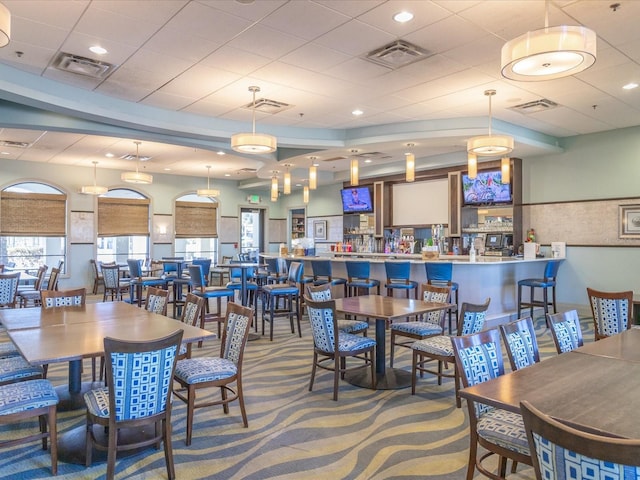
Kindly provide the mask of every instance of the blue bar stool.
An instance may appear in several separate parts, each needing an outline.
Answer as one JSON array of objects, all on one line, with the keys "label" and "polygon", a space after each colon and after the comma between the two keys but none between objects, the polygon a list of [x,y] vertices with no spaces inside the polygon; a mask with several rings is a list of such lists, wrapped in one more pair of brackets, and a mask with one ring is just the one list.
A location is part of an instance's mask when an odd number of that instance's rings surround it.
[{"label": "blue bar stool", "polygon": [[[549,312],[548,307],[553,306],[553,313],[557,313],[556,300],[556,294],[555,290],[557,273],[562,260],[550,260],[546,263],[543,278],[531,278],[518,281],[518,319],[520,316],[522,307],[530,307],[530,316],[533,317],[533,310],[534,306],[539,306],[543,307],[546,316]],[[522,287],[530,287],[530,298],[529,302],[522,302]],[[543,300],[535,300],[535,288],[541,288],[543,292]],[[551,289],[552,295],[551,303],[548,298],[548,290]]]},{"label": "blue bar stool", "polygon": [[416,281],[410,280],[410,271],[411,265],[409,261],[385,261],[385,268],[387,280],[385,286],[387,290],[387,296],[393,296],[393,291],[396,289],[406,291],[406,297],[409,298],[409,292],[413,289],[415,298],[418,299],[418,284]]},{"label": "blue bar stool", "polygon": [[358,296],[361,290],[366,290],[367,294],[368,294],[371,288],[377,288],[377,294],[380,295],[380,281],[375,279],[370,278],[370,261],[349,261],[351,260],[345,262],[348,279],[346,285],[348,296]]},{"label": "blue bar stool", "polygon": [[[303,275],[303,264],[299,262],[291,262],[288,272],[288,278],[287,283],[281,284],[267,284],[262,289],[263,298],[262,323],[262,333],[264,336],[265,330],[265,321],[269,322],[270,326],[270,340],[273,341],[273,324],[276,318],[280,316],[289,318],[291,326],[291,332],[295,334],[295,329],[293,320],[293,316],[296,315],[299,335],[301,338],[301,326],[300,322],[302,305],[301,306],[302,288],[301,282]],[[278,300],[282,298],[286,300],[284,308],[278,308]]]},{"label": "blue bar stool", "polygon": [[331,260],[312,260],[311,264],[313,276],[313,284],[316,286],[329,283],[331,286],[340,285],[344,285],[344,296],[347,297],[347,279],[338,277],[333,277],[332,272]]},{"label": "blue bar stool", "polygon": [[452,334],[452,317],[455,313],[456,323],[457,324],[459,302],[458,298],[459,284],[452,281],[453,265],[451,262],[425,262],[427,283],[431,285],[441,286],[445,285],[451,287],[451,296],[455,307],[453,307],[448,310],[448,328],[449,334]]},{"label": "blue bar stool", "polygon": [[[221,300],[226,297],[227,304],[233,301],[235,293],[234,290],[223,287],[215,286],[206,286],[205,274],[201,265],[191,265],[188,267],[192,292],[199,297],[204,298],[206,302],[201,314],[200,328],[205,328],[206,322],[216,322],[218,325],[218,333],[219,339],[221,334],[221,325],[224,321],[225,317],[222,312]],[[209,302],[211,298],[217,299],[217,311],[210,313]],[[198,344],[199,349],[202,345],[201,340]]]}]

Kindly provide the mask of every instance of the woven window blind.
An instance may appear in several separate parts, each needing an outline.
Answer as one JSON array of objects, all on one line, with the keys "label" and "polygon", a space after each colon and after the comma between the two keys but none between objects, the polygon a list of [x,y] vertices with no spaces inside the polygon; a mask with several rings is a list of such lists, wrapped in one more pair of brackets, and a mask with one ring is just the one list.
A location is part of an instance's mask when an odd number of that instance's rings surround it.
[{"label": "woven window blind", "polygon": [[42,194],[9,192],[3,191],[0,195],[0,234],[8,236],[66,236],[66,194]]},{"label": "woven window blind", "polygon": [[112,198],[107,197],[98,197],[98,236],[102,237],[117,236],[150,236],[149,219],[149,207],[150,201],[146,199]]},{"label": "woven window blind", "polygon": [[191,202],[177,201],[175,205],[175,238],[217,238],[217,205],[213,203]]}]

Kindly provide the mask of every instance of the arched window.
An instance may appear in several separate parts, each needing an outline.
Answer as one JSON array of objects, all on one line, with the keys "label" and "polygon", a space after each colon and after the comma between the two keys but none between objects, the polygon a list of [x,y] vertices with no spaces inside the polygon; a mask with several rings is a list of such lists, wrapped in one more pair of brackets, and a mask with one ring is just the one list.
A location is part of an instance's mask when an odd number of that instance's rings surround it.
[{"label": "arched window", "polygon": [[194,194],[188,194],[178,198],[175,203],[175,255],[183,257],[187,260],[195,258],[210,258],[217,262],[217,202],[207,197],[200,197]]},{"label": "arched window", "polygon": [[0,263],[15,270],[34,271],[41,265],[56,266],[66,260],[66,194],[58,189],[46,184],[35,182],[24,182],[7,187],[0,192]]},{"label": "arched window", "polygon": [[149,212],[150,202],[148,198],[133,190],[121,188],[111,190],[107,193],[98,197],[98,209],[97,260],[104,262],[116,262],[120,264],[125,264],[127,259],[134,258],[145,260],[149,258],[150,216]]}]

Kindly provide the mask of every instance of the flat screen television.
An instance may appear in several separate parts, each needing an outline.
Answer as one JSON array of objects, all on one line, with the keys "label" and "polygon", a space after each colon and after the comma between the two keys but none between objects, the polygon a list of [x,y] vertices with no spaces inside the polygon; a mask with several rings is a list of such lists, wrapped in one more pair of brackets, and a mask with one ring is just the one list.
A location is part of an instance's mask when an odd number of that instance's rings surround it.
[{"label": "flat screen television", "polygon": [[343,213],[369,213],[373,212],[373,205],[371,191],[368,187],[352,187],[350,188],[342,189],[341,194],[343,209]]},{"label": "flat screen television", "polygon": [[467,174],[462,174],[462,183],[463,205],[488,205],[512,203],[512,198],[511,183],[502,183],[502,176],[500,170],[490,171],[479,171],[475,179],[470,179]]}]

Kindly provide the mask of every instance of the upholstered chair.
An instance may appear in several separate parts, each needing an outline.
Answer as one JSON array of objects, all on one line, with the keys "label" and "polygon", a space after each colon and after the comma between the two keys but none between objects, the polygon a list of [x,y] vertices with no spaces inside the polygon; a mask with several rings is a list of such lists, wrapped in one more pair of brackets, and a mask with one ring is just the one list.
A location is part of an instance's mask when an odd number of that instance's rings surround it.
[{"label": "upholstered chair", "polygon": [[[319,302],[330,300],[332,300],[331,285],[328,283],[316,286],[310,285],[306,285],[306,296],[314,301]],[[363,320],[338,319],[338,328],[341,332],[350,333],[361,333],[365,336],[367,336],[367,330],[369,326],[368,322]]]},{"label": "upholstered chair", "polygon": [[587,288],[587,293],[591,307],[594,320],[594,333],[596,341],[620,333],[625,330],[630,329],[633,323],[631,319],[633,303],[633,291],[615,292],[605,292]]},{"label": "upholstered chair", "polygon": [[500,326],[501,334],[506,347],[512,371],[515,371],[532,365],[540,361],[538,345],[533,322],[531,317],[526,317]]},{"label": "upholstered chair", "polygon": [[547,317],[551,330],[554,343],[558,354],[564,353],[575,349],[583,345],[583,340],[581,327],[579,318],[576,310],[567,311],[555,314],[549,314]]}]

